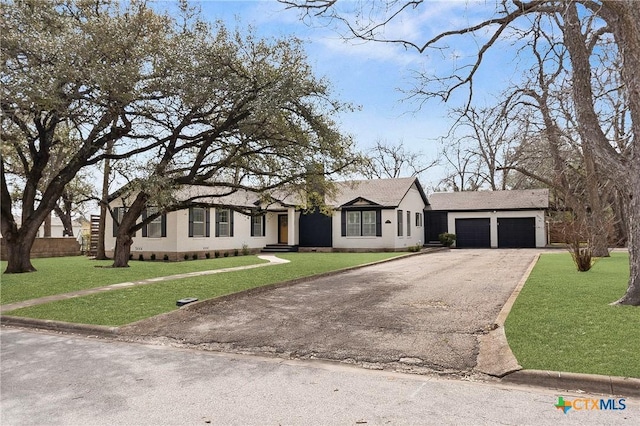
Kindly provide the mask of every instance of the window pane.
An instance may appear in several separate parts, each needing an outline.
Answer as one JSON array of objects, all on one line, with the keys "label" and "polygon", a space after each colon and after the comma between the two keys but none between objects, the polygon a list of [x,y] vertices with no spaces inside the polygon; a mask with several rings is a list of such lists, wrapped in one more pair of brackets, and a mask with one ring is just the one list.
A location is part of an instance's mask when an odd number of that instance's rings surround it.
[{"label": "window pane", "polygon": [[406,223],[407,229],[407,236],[411,236],[411,212],[409,211],[407,211],[407,225]]},{"label": "window pane", "polygon": [[216,214],[217,216],[217,224],[219,232],[219,237],[228,237],[230,232],[229,217],[230,217],[228,209],[218,209]]},{"label": "window pane", "polygon": [[397,235],[399,236],[403,236],[403,212],[402,210],[398,210],[397,213]]},{"label": "window pane", "polygon": [[361,221],[361,212],[357,211],[358,212],[347,212],[347,236],[360,236],[361,230],[360,219]]},{"label": "window pane", "polygon": [[148,234],[147,232],[148,237],[155,238],[160,238],[162,235],[161,222],[161,218],[158,218],[157,222],[155,219],[148,225]]},{"label": "window pane", "polygon": [[205,208],[192,208],[192,231],[194,237],[205,237]]},{"label": "window pane", "polygon": [[376,211],[363,211],[362,214],[363,225],[362,228],[362,236],[376,236]]},{"label": "window pane", "polygon": [[[154,238],[162,238],[162,229],[161,225],[162,221],[162,216],[158,216],[151,221],[147,226],[147,237]],[[153,215],[158,211],[157,207],[148,207],[147,210],[147,217]]]},{"label": "window pane", "polygon": [[263,220],[262,216],[254,216],[252,219],[252,223],[253,235],[256,236],[264,236],[262,228],[262,220]]},{"label": "window pane", "polygon": [[194,223],[199,222],[203,223],[205,220],[205,212],[203,208],[193,208],[193,221]]},{"label": "window pane", "polygon": [[195,222],[195,220],[192,226],[193,226],[193,236],[196,237],[204,237],[205,235],[205,224],[202,222]]}]

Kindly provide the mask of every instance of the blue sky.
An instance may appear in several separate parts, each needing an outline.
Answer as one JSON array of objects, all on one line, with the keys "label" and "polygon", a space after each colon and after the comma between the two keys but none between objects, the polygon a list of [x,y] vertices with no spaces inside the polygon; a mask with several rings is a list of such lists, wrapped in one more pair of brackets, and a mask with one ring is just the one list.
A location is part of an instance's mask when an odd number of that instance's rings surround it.
[{"label": "blue sky", "polygon": [[[199,2],[204,16],[211,20],[222,20],[230,27],[253,26],[260,37],[283,37],[294,36],[305,41],[309,61],[318,76],[324,76],[332,83],[334,94],[342,101],[351,103],[360,107],[359,111],[346,113],[336,118],[342,131],[352,135],[360,149],[365,150],[379,139],[394,143],[402,141],[409,150],[422,152],[429,158],[435,158],[440,148],[440,141],[447,133],[451,124],[447,108],[459,106],[466,96],[466,92],[459,92],[448,104],[435,100],[427,102],[418,110],[418,104],[407,100],[399,88],[408,88],[414,82],[411,77],[415,70],[430,71],[439,67],[453,67],[454,62],[474,54],[481,37],[461,43],[444,55],[438,52],[421,54],[398,45],[344,41],[337,32],[332,29],[303,22],[299,10],[288,10],[275,0],[253,1],[206,0]],[[430,1],[398,20],[387,28],[388,34],[422,41],[442,31],[471,22],[476,22],[477,13],[490,13],[494,9],[490,2],[481,2],[479,8],[467,1],[451,0],[447,1]],[[475,88],[476,100],[490,99],[513,77],[509,72],[510,67],[500,59],[502,52],[497,50],[489,53],[489,57],[482,69]],[[443,169],[435,169],[421,177],[425,186],[436,185],[444,173]],[[156,1],[156,6],[171,8],[175,6],[175,1]],[[346,7],[352,7],[355,3],[342,0]]]}]

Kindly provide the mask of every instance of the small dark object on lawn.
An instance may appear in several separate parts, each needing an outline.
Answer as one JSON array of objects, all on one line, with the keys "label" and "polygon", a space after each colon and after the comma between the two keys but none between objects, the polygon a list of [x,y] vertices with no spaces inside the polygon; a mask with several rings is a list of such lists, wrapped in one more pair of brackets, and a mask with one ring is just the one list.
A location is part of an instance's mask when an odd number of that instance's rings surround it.
[{"label": "small dark object on lawn", "polygon": [[176,306],[180,307],[197,301],[199,300],[196,298],[184,298],[182,299],[181,299],[176,302]]}]

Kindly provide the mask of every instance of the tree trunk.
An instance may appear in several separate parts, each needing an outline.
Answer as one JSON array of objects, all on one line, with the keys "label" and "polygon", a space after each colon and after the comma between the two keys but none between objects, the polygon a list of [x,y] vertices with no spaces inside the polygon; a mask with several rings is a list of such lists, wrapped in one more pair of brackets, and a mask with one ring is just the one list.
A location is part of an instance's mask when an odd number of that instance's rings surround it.
[{"label": "tree trunk", "polygon": [[128,263],[131,251],[131,246],[133,242],[133,239],[131,235],[125,232],[119,232],[116,241],[116,245],[114,255],[114,262],[111,267],[129,267]]},{"label": "tree trunk", "polygon": [[[102,187],[100,209],[100,218],[98,226],[98,239],[95,259],[100,260],[104,260],[108,259],[106,255],[105,244],[105,234],[107,215],[108,211],[107,207],[109,192],[109,180],[111,167],[109,157],[104,160],[103,180]],[[110,141],[107,145],[106,150],[106,154],[112,154],[114,142]]]},{"label": "tree trunk", "polygon": [[615,303],[640,306],[640,196],[640,170],[638,166],[638,151],[640,136],[640,81],[637,70],[640,69],[640,37],[638,29],[638,21],[640,17],[640,11],[634,1],[607,1],[605,7],[615,14],[607,22],[614,28],[614,35],[624,62],[622,73],[628,96],[628,102],[632,125],[633,138],[629,152],[629,158],[623,158],[610,144],[600,125],[594,108],[591,81],[591,69],[585,36],[581,32],[581,27],[576,4],[569,2],[566,9],[564,33],[564,41],[569,53],[573,72],[573,92],[577,117],[582,140],[589,145],[600,166],[628,192],[628,214],[630,265],[630,278],[626,294]]},{"label": "tree trunk", "polygon": [[30,253],[39,228],[35,227],[35,231],[26,232],[22,229],[17,232],[10,232],[4,235],[7,249],[7,267],[4,273],[19,273],[32,272],[36,271],[30,260]]},{"label": "tree trunk", "polygon": [[634,177],[632,186],[629,191],[627,215],[628,219],[628,246],[630,257],[630,277],[626,293],[617,301],[613,304],[640,306],[640,262],[638,261],[640,258],[640,195],[640,174],[636,172]]},{"label": "tree trunk", "polygon": [[45,218],[43,226],[43,237],[45,238],[49,238],[52,236],[51,233],[51,224],[52,226],[51,219],[51,213],[49,213]]},{"label": "tree trunk", "polygon": [[100,260],[105,260],[109,258],[106,256],[105,243],[105,236],[106,222],[107,208],[104,202],[106,202],[106,198],[103,198],[102,202],[100,206],[100,217],[98,227],[98,239],[95,259]]},{"label": "tree trunk", "polygon": [[71,215],[62,210],[59,206],[55,206],[54,210],[56,214],[61,221],[63,225],[63,236],[73,236],[73,227]]},{"label": "tree trunk", "polygon": [[129,267],[128,263],[134,236],[137,229],[135,224],[143,211],[149,196],[145,193],[139,192],[133,202],[126,211],[123,216],[119,225],[118,232],[116,238],[116,245],[114,255],[114,260],[113,267]]}]

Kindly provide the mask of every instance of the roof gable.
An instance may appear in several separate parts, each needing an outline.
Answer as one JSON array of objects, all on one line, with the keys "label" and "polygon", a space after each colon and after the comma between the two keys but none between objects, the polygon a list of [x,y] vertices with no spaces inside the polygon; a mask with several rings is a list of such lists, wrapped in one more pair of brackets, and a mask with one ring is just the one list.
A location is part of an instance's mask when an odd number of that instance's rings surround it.
[{"label": "roof gable", "polygon": [[419,182],[416,177],[404,178],[377,179],[336,182],[336,188],[335,195],[327,203],[335,207],[350,206],[359,200],[363,200],[373,205],[390,208],[397,207],[409,191],[414,184],[419,192],[425,204],[428,204],[427,198]]}]

